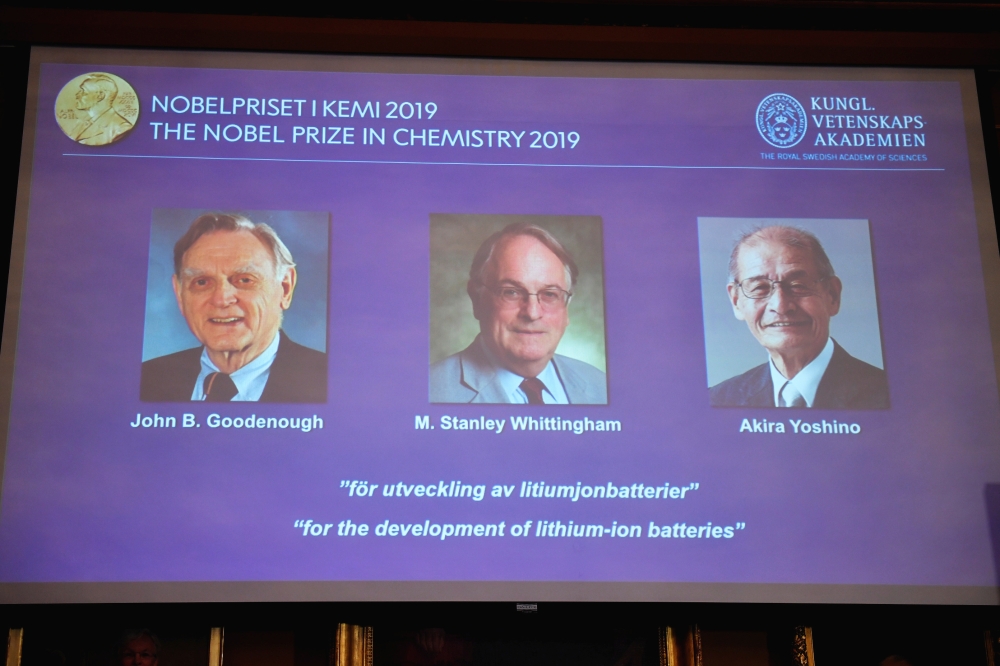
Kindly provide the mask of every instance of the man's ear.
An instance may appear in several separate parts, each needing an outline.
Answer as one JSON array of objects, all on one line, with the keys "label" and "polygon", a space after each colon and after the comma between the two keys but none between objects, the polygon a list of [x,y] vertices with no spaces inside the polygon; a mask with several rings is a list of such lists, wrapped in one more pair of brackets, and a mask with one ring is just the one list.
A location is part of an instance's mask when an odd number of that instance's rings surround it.
[{"label": "man's ear", "polygon": [[742,321],[746,321],[741,310],[738,306],[738,304],[740,293],[740,286],[734,283],[729,283],[727,286],[727,290],[730,302],[735,318]]},{"label": "man's ear", "polygon": [[291,305],[297,281],[297,272],[294,267],[290,267],[286,271],[281,283],[282,291],[282,297],[280,303],[281,310],[287,310]]},{"label": "man's ear", "polygon": [[482,306],[480,302],[481,288],[480,290],[479,285],[470,280],[467,284],[467,293],[469,296],[472,303],[473,313],[476,320],[481,321],[486,314],[482,311]]},{"label": "man's ear", "polygon": [[179,308],[183,315],[183,308],[181,296],[181,286],[176,274],[172,276],[172,285],[176,300]]},{"label": "man's ear", "polygon": [[830,311],[830,316],[838,315],[841,304],[842,282],[837,276],[831,276],[826,280],[828,292],[832,300]]}]

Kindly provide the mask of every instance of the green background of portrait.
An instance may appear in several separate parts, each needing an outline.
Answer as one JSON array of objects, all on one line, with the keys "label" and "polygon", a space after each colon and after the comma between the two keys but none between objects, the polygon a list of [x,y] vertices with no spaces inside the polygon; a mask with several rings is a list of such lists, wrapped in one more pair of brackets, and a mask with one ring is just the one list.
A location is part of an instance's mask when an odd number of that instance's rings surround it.
[{"label": "green background of portrait", "polygon": [[596,216],[488,215],[431,214],[430,219],[430,362],[434,363],[466,348],[479,332],[479,322],[474,318],[471,301],[466,292],[469,272],[474,255],[484,240],[509,224],[523,222],[536,225],[552,233],[568,250],[578,265],[580,273],[569,308],[570,322],[556,352],[586,362],[606,372],[606,360],[602,220]]}]

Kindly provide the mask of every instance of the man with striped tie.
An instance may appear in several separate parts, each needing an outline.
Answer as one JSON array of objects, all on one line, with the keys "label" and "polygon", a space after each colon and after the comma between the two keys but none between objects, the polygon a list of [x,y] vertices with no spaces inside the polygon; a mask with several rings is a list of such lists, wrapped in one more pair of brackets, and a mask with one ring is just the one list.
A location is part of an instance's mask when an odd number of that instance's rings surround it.
[{"label": "man with striped tie", "polygon": [[436,403],[607,404],[607,380],[604,372],[583,361],[555,353],[569,323],[569,306],[579,271],[576,263],[562,244],[547,230],[532,224],[513,223],[485,240],[473,259],[467,290],[473,306],[473,313],[480,325],[480,333],[466,349],[432,365],[430,371],[430,402]]},{"label": "man with striped tie", "polygon": [[174,247],[173,291],[189,328],[203,346],[155,358],[143,363],[140,396],[143,401],[237,401],[306,403],[325,402],[327,385],[327,354],[295,343],[281,329],[283,314],[291,305],[298,276],[291,253],[271,227],[239,215],[213,214],[200,215]]}]

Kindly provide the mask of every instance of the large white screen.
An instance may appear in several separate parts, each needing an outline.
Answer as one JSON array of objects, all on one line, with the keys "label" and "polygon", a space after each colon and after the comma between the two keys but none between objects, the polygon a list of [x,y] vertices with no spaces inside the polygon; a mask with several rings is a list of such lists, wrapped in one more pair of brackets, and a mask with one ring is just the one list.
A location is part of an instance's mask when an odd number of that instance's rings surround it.
[{"label": "large white screen", "polygon": [[973,76],[969,72],[464,61],[35,49],[33,58],[4,354],[12,373],[0,517],[0,598],[9,601],[292,599],[458,599],[717,600],[997,603],[991,524],[996,524],[1000,413],[989,315],[998,261]]}]

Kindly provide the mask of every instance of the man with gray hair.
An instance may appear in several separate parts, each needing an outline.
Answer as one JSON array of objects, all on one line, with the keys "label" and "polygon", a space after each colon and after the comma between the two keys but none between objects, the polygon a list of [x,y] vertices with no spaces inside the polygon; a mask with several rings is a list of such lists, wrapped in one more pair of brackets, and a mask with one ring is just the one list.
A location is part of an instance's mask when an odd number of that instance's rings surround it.
[{"label": "man with gray hair", "polygon": [[125,634],[120,638],[118,650],[121,666],[158,666],[158,658],[161,646],[159,638],[148,629],[138,629]]},{"label": "man with gray hair", "polygon": [[263,223],[257,224],[241,215],[207,214],[198,217],[174,247],[173,292],[189,328],[203,346],[156,358],[142,363],[141,400],[152,402],[201,401],[248,401],[306,403],[326,401],[327,354],[295,343],[281,329],[283,314],[291,305],[298,277],[291,253],[271,227]]},{"label": "man with gray hair", "polygon": [[606,374],[587,363],[554,353],[569,323],[568,310],[579,271],[573,258],[560,242],[545,229],[532,224],[513,223],[486,239],[474,257],[467,286],[475,317],[480,323],[480,333],[466,349],[430,366],[430,402],[437,403],[603,404],[607,403]]},{"label": "man with gray hair", "polygon": [[710,401],[713,406],[773,407],[831,409],[885,409],[890,406],[885,372],[848,354],[830,335],[830,319],[839,313],[843,286],[819,240],[809,232],[790,226],[772,225],[755,229],[743,235],[734,246],[730,259],[727,292],[735,317],[746,323],[751,333],[768,352],[768,362],[710,388]]}]

